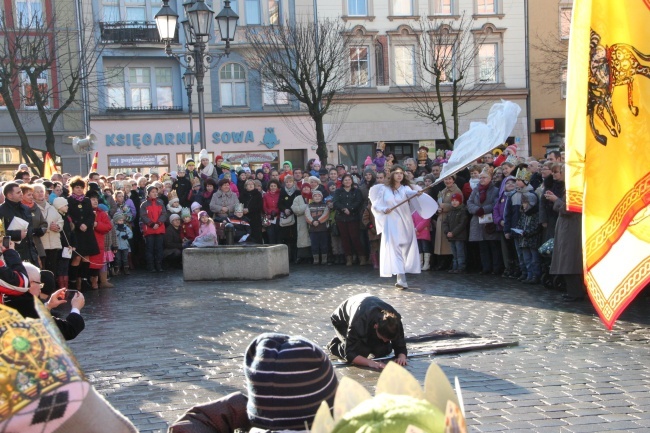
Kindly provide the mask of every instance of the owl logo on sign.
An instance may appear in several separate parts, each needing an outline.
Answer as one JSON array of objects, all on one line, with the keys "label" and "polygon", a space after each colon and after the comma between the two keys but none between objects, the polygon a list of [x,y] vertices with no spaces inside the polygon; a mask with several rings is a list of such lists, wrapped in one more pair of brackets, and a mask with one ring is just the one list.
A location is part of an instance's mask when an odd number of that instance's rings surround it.
[{"label": "owl logo on sign", "polygon": [[276,136],[274,131],[274,127],[267,127],[264,134],[263,139],[260,143],[261,145],[265,145],[268,149],[271,149],[276,146],[280,144],[280,140],[278,140]]}]

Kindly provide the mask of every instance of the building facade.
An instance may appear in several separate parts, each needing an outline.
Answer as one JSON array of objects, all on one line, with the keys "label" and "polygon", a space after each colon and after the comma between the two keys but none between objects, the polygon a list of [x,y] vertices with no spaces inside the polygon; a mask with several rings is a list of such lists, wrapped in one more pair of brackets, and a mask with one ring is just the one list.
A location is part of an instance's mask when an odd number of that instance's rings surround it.
[{"label": "building facade", "polygon": [[564,149],[565,125],[566,86],[568,44],[573,0],[555,0],[544,2],[528,2],[528,19],[531,37],[528,44],[530,64],[530,102],[531,112],[530,125],[532,154],[537,157],[543,157],[548,150]]}]

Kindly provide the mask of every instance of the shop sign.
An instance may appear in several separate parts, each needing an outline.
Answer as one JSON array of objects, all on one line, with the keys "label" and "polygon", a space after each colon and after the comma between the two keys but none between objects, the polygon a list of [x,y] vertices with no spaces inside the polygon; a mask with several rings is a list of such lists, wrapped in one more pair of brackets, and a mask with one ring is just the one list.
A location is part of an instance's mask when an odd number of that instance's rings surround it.
[{"label": "shop sign", "polygon": [[163,166],[169,166],[169,159],[168,155],[110,155],[108,163],[109,167],[140,167]]},{"label": "shop sign", "polygon": [[277,161],[278,157],[279,157],[278,152],[242,152],[232,153],[226,152],[221,154],[223,155],[225,161],[229,163],[239,164],[242,160],[246,160],[251,164],[255,163],[259,163],[272,162]]}]

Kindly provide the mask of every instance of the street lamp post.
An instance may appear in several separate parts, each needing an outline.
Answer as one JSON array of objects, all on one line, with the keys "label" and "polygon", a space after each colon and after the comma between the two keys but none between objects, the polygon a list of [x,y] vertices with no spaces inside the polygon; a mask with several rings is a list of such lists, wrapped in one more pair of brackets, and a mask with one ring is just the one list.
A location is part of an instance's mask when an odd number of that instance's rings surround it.
[{"label": "street lamp post", "polygon": [[193,114],[192,97],[192,90],[194,83],[195,75],[193,71],[188,68],[183,76],[183,82],[187,92],[188,102],[188,108],[190,124],[190,135],[189,140],[191,148],[191,157],[194,161],[195,155],[194,139],[193,124]]},{"label": "street lamp post", "polygon": [[[188,0],[183,6],[187,19],[181,21],[186,39],[184,58],[186,68],[195,77],[198,97],[200,140],[201,150],[206,149],[204,98],[204,82],[205,72],[210,66],[213,60],[213,55],[206,51],[211,32],[211,26],[214,13],[204,0]],[[160,37],[165,44],[165,52],[183,63],[180,57],[172,52],[171,43],[174,37],[178,21],[178,15],[169,5],[169,0],[163,0],[163,5],[160,11],[156,14],[155,19]],[[231,9],[229,0],[225,0],[223,9],[216,17],[219,28],[221,40],[226,42],[223,53],[216,54],[217,62],[224,56],[228,56],[230,52],[230,44],[234,39],[238,19],[238,15]],[[183,79],[188,93],[188,97],[191,101],[191,86],[187,87],[187,81]],[[193,155],[193,139],[191,139],[192,151]],[[190,106],[190,122],[192,110]]]}]

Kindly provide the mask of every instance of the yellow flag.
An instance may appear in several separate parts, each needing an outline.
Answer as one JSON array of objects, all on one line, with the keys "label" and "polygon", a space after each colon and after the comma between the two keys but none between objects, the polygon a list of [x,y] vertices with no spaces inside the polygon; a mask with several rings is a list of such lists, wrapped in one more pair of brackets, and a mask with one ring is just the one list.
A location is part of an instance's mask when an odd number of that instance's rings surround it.
[{"label": "yellow flag", "polygon": [[53,160],[49,152],[46,152],[44,160],[44,165],[43,178],[50,179],[51,179],[52,175],[58,172],[57,171],[57,170]]},{"label": "yellow flag", "polygon": [[602,320],[609,329],[626,307],[650,280],[650,147],[648,143],[650,135],[650,20],[650,0],[575,0],[569,49],[567,109],[566,180],[568,210],[583,212],[583,259],[586,283],[590,297]]}]

